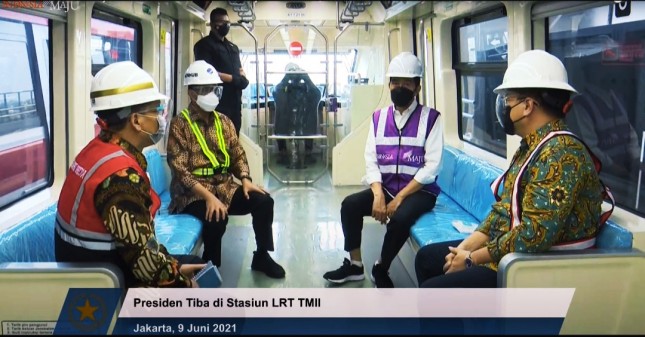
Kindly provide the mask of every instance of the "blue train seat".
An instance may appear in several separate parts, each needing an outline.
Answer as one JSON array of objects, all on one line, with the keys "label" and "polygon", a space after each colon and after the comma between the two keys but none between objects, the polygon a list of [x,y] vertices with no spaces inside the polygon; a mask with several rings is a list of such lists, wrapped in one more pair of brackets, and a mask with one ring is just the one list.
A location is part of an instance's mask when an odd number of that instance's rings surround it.
[{"label": "blue train seat", "polygon": [[411,229],[411,237],[413,245],[416,249],[432,243],[456,240],[466,238],[468,234],[457,231],[453,226],[453,221],[459,221],[468,226],[473,226],[480,223],[487,215],[494,200],[490,187],[490,183],[503,172],[499,169],[489,164],[467,155],[455,148],[446,145],[443,151],[443,165],[437,181],[442,190],[432,211],[423,215]]},{"label": "blue train seat", "polygon": [[[631,232],[613,221],[608,221],[601,229],[598,235],[595,249],[547,252],[535,254],[521,253],[511,253],[504,256],[498,265],[497,286],[501,288],[574,288],[575,292],[560,333],[565,334],[581,331],[580,326],[585,326],[583,332],[602,331],[613,333],[620,331],[633,333],[640,330],[634,322],[639,322],[639,318],[643,295],[641,280],[645,275],[645,253],[632,248],[633,236]],[[409,244],[401,250],[399,257],[411,279],[417,282],[414,266],[414,256],[419,248],[428,244],[461,239],[469,235],[458,231],[452,225],[453,221],[460,221],[467,225],[477,225],[486,217],[494,201],[489,185],[502,171],[457,149],[447,146],[444,150],[443,168],[438,179],[442,192],[433,211],[423,215],[411,229]]]},{"label": "blue train seat", "polygon": [[[199,220],[189,215],[181,215],[168,214],[167,207],[170,201],[170,195],[168,188],[165,161],[156,149],[155,149],[145,152],[148,163],[148,170],[152,186],[162,198],[162,207],[155,218],[155,231],[159,242],[166,246],[170,254],[197,254],[202,247],[201,234],[202,225]],[[54,243],[54,231],[57,203],[53,204],[18,224],[0,233],[0,263],[27,262],[55,262]]]},{"label": "blue train seat", "polygon": [[159,151],[155,149],[150,149],[143,152],[148,164],[147,171],[153,189],[159,196],[161,200],[161,205],[159,211],[160,214],[168,214],[168,209],[171,199],[169,188],[170,179],[168,179],[168,175],[164,164],[165,160],[161,155]]},{"label": "blue train seat", "polygon": [[[491,182],[504,171],[450,146],[445,146],[443,153],[443,167],[438,179],[438,183],[442,190],[434,209],[430,212],[423,215],[411,229],[411,239],[414,248],[419,248],[432,243],[463,239],[469,235],[458,231],[453,226],[453,221],[459,221],[468,226],[477,226],[488,214],[494,201],[490,186]],[[633,236],[631,232],[612,221],[608,221],[599,232],[596,247],[600,249],[628,249],[632,247]]]},{"label": "blue train seat", "polygon": [[[57,208],[57,204],[55,203],[17,225],[12,227],[7,230],[0,233],[0,263],[11,262],[55,262],[54,243],[54,227]],[[38,246],[38,250],[33,248]]]},{"label": "blue train seat", "polygon": [[156,148],[151,148],[144,151],[147,163],[147,172],[149,176],[152,187],[160,197],[161,201],[160,209],[155,219],[155,229],[159,242],[163,243],[171,254],[193,254],[197,255],[202,245],[201,235],[202,229],[202,225],[201,221],[191,215],[183,214],[169,214],[168,209],[171,200],[169,188],[170,181],[169,176],[169,169],[167,166],[166,157],[161,155]]}]

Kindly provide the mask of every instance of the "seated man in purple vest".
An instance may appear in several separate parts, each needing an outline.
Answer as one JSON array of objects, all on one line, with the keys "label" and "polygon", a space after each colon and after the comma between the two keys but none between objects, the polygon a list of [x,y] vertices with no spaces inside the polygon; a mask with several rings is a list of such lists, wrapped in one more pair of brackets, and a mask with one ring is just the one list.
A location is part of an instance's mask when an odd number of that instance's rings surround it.
[{"label": "seated man in purple vest", "polygon": [[365,149],[366,174],[362,181],[371,188],[351,195],[344,199],[341,208],[341,221],[345,239],[344,249],[350,253],[350,259],[345,259],[340,269],[325,273],[323,277],[330,282],[341,283],[365,279],[360,247],[364,216],[371,216],[387,227],[380,256],[372,270],[372,280],[378,288],[390,288],[394,286],[388,272],[390,265],[409,236],[410,229],[420,216],[432,210],[440,190],[436,180],[441,166],[443,143],[443,127],[439,112],[434,109],[420,105],[415,98],[420,91],[420,80],[423,74],[422,64],[416,56],[408,52],[403,52],[392,60],[389,66],[387,75],[390,79],[389,87],[393,104],[378,110],[373,113]]}]

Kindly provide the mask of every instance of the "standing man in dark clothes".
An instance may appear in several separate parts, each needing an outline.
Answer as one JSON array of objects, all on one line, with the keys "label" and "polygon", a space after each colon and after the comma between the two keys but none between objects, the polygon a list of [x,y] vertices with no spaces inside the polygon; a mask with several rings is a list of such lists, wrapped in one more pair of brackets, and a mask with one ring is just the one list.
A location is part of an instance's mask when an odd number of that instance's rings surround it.
[{"label": "standing man in dark clothes", "polygon": [[215,8],[210,15],[210,20],[211,30],[210,34],[196,43],[194,47],[195,61],[200,60],[204,60],[216,69],[223,83],[223,92],[217,110],[231,119],[238,135],[241,127],[241,102],[242,90],[248,86],[249,82],[241,66],[238,47],[236,45],[225,38],[229,31],[230,27],[230,21],[226,10],[222,8]]}]

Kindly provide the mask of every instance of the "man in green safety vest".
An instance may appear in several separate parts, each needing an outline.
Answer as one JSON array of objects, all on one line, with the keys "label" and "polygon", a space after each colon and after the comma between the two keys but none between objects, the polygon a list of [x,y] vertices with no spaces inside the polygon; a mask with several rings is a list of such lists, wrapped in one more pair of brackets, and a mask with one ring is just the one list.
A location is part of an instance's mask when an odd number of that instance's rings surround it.
[{"label": "man in green safety vest", "polygon": [[[191,101],[188,107],[171,120],[167,148],[169,165],[172,173],[170,213],[191,214],[203,222],[204,260],[210,260],[220,268],[221,262],[221,244],[228,220],[228,215],[242,215],[251,214],[257,247],[251,265],[252,270],[260,271],[273,278],[282,278],[286,275],[284,269],[272,259],[268,252],[274,250],[272,227],[274,202],[271,196],[262,188],[253,183],[245,153],[240,143],[233,122],[226,116],[216,111],[222,92],[222,81],[214,67],[202,60],[191,63],[186,71],[183,84],[188,87],[188,94]],[[241,181],[241,185],[234,181],[234,176]]]}]

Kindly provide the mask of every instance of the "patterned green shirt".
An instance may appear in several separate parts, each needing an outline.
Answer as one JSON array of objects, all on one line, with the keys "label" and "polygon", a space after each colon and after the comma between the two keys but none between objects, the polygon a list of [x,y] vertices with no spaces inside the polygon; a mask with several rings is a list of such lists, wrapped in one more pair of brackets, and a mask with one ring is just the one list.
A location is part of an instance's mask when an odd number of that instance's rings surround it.
[{"label": "patterned green shirt", "polygon": [[519,195],[521,215],[519,224],[510,229],[511,205],[513,186],[520,168],[540,142],[550,131],[569,130],[563,120],[554,120],[525,137],[513,158],[510,169],[504,181],[501,200],[493,204],[493,209],[476,230],[488,235],[490,240],[485,244],[494,262],[484,265],[495,270],[502,257],[511,252],[537,253],[547,251],[555,244],[595,237],[598,231],[602,200],[602,188],[591,157],[584,144],[570,136],[558,136],[547,141],[529,164],[520,181]]}]

